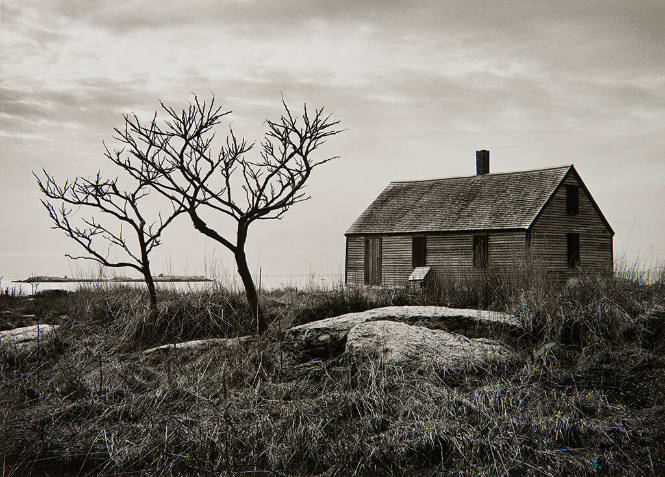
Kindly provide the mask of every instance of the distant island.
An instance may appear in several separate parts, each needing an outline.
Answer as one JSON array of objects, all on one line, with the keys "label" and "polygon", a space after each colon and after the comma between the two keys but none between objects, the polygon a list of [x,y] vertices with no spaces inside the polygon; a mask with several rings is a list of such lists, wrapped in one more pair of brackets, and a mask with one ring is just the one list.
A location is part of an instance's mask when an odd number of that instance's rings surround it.
[{"label": "distant island", "polygon": [[[32,276],[25,279],[15,281],[18,283],[45,283],[49,282],[58,283],[115,283],[140,282],[144,282],[142,278],[119,277],[107,278],[80,278],[68,277]],[[158,275],[153,278],[154,282],[210,282],[214,280],[201,276],[184,276]]]}]

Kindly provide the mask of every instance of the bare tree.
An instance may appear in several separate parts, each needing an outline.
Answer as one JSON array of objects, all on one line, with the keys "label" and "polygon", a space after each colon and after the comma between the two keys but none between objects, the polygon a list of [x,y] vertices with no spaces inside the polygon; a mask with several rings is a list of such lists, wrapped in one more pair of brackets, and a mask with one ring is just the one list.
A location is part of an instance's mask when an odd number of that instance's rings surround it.
[{"label": "bare tree", "polygon": [[[91,260],[112,268],[132,268],[141,273],[145,281],[148,291],[150,314],[155,316],[157,312],[157,302],[155,286],[150,268],[149,255],[154,248],[160,245],[162,234],[167,226],[180,214],[186,210],[176,202],[172,202],[169,214],[163,217],[160,211],[152,222],[148,223],[142,210],[142,205],[149,192],[145,182],[136,180],[135,186],[128,191],[121,190],[118,185],[118,179],[104,179],[99,172],[93,179],[79,178],[59,184],[54,177],[42,169],[43,178],[34,173],[40,189],[46,198],[41,200],[53,222],[52,229],[59,229],[85,249],[88,255],[76,256],[65,254],[69,258]],[[120,251],[124,259],[117,259],[112,256],[112,251]],[[87,216],[79,214],[82,209],[90,210],[91,214]]]},{"label": "bare tree", "polygon": [[[160,102],[165,119],[160,122],[156,111],[151,121],[143,122],[135,115],[124,115],[125,127],[115,129],[115,139],[123,146],[118,149],[107,149],[108,158],[127,171],[138,180],[145,182],[165,196],[185,208],[194,226],[198,231],[223,245],[232,252],[245,289],[248,305],[256,317],[256,331],[261,334],[266,328],[266,322],[259,304],[256,288],[247,262],[245,247],[250,225],[258,220],[279,219],[296,203],[309,199],[304,189],[313,169],[337,157],[313,158],[314,152],[327,138],[339,133],[338,122],[320,108],[310,114],[305,104],[301,118],[296,117],[282,100],[285,111],[277,121],[266,120],[267,130],[254,159],[248,157],[256,145],[236,136],[231,128],[222,146],[214,146],[215,128],[230,111],[222,111],[213,98],[207,102],[196,97],[180,111]],[[235,238],[221,231],[202,215],[203,210],[220,214],[235,223]]]}]

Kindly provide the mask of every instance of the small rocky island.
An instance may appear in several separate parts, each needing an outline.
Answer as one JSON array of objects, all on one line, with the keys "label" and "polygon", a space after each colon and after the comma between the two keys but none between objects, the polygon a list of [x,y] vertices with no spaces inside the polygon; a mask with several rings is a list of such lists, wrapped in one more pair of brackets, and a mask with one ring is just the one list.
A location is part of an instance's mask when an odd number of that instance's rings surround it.
[{"label": "small rocky island", "polygon": [[[144,278],[135,278],[120,276],[109,278],[82,278],[72,277],[32,276],[22,280],[17,280],[18,283],[122,283],[143,282]],[[189,276],[167,275],[160,274],[152,279],[156,282],[210,282],[214,280],[201,276]]]}]

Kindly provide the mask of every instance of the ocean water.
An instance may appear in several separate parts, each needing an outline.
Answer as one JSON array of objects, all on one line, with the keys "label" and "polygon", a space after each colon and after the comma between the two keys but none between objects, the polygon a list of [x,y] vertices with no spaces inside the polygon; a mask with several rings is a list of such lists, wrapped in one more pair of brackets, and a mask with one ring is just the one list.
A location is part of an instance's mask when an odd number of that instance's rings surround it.
[{"label": "ocean water", "polygon": [[[332,274],[328,273],[316,274],[308,274],[265,274],[253,277],[257,288],[260,286],[262,290],[268,290],[286,287],[291,287],[299,289],[329,289],[343,285],[343,274]],[[0,283],[0,294],[31,295],[46,290],[58,290],[75,291],[82,288],[107,289],[117,286],[146,287],[144,282],[112,282],[98,283],[76,282],[50,282],[22,283],[17,280],[25,279],[28,275],[21,277],[3,277]],[[183,292],[193,292],[205,290],[218,286],[231,289],[243,290],[239,277],[231,277],[209,282],[156,282],[157,289],[173,290]]]}]

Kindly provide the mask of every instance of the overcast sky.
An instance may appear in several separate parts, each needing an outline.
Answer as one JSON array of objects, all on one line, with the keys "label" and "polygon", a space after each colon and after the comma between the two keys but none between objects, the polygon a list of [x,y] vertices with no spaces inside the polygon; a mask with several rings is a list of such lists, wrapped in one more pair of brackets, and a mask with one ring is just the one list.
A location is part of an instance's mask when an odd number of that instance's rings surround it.
[{"label": "overcast sky", "polygon": [[[374,2],[344,1],[193,1],[1,0],[0,46],[0,275],[63,274],[73,269],[62,253],[76,250],[60,232],[51,230],[31,172],[44,167],[58,177],[94,174],[99,168],[109,176],[118,173],[104,161],[102,141],[111,141],[112,127],[121,125],[123,112],[147,113],[157,108],[159,99],[179,107],[195,92],[205,97],[211,93],[232,113],[230,125],[250,139],[260,139],[266,118],[278,116],[282,94],[290,105],[324,106],[340,120],[346,132],[330,140],[324,152],[342,157],[315,171],[308,189],[313,199],[292,209],[282,221],[262,223],[250,236],[249,261],[268,275],[342,270],[344,257],[344,231],[390,180],[430,178],[474,174],[476,149],[489,148],[493,173],[574,163],[615,231],[615,258],[655,265],[665,262],[665,159],[665,3],[661,1],[454,2],[436,1]],[[234,265],[226,250],[195,232],[184,218],[172,229],[153,260],[153,272],[204,273],[203,263],[213,261],[232,273]]]}]

